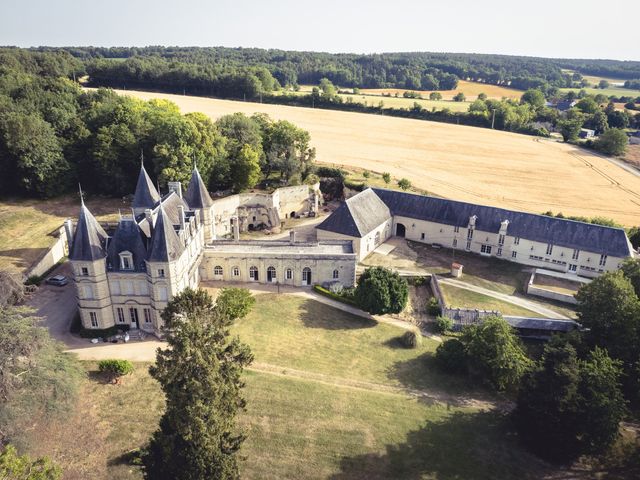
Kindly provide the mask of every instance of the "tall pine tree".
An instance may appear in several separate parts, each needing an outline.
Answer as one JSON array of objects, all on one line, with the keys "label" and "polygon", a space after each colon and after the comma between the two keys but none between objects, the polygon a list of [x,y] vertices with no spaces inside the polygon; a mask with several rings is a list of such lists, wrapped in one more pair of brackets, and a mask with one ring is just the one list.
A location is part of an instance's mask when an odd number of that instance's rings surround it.
[{"label": "tall pine tree", "polygon": [[240,393],[244,385],[241,379],[243,368],[251,363],[253,357],[248,347],[236,338],[229,339],[229,326],[236,319],[229,313],[245,314],[247,309],[230,308],[225,302],[237,302],[237,297],[244,291],[237,291],[235,295],[222,294],[217,305],[206,291],[188,289],[172,299],[162,314],[168,348],[158,351],[156,364],[149,369],[152,377],[159,381],[166,398],[166,410],[144,456],[145,476],[150,479],[198,480],[203,479],[235,479],[239,477],[236,455],[245,437],[238,431],[235,420],[237,414],[247,404]]}]

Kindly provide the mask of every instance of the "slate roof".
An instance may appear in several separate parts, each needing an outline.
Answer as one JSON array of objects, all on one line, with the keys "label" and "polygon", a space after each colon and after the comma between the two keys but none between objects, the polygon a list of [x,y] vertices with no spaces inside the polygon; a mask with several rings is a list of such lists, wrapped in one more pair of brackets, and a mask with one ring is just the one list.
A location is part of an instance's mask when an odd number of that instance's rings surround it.
[{"label": "slate roof", "polygon": [[373,190],[367,189],[348,199],[333,213],[318,226],[318,229],[330,231],[353,237],[363,237],[391,217],[390,209],[387,206]]},{"label": "slate roof", "polygon": [[134,209],[147,208],[153,208],[160,199],[160,195],[154,186],[143,165],[141,165],[141,169],[138,178],[132,206]]},{"label": "slate roof", "polygon": [[[152,211],[152,217],[155,221],[159,212],[160,202],[172,225],[180,225],[180,213],[179,206],[183,206],[186,212],[190,209],[185,201],[178,195],[174,192],[169,192],[163,196],[162,201],[158,201],[154,206],[149,207]],[[152,229],[148,221],[145,220],[145,215],[141,214],[137,218],[138,223],[140,228],[147,237],[151,237]]]},{"label": "slate roof", "polygon": [[70,260],[87,261],[93,261],[105,258],[105,252],[104,248],[108,235],[96,220],[85,205],[82,203],[79,219],[76,227],[69,257]]},{"label": "slate roof", "polygon": [[151,262],[168,262],[176,260],[185,249],[173,226],[173,223],[165,211],[163,202],[160,206],[155,223],[148,252],[147,260]]},{"label": "slate roof", "polygon": [[571,331],[580,327],[580,324],[572,320],[561,320],[540,318],[505,316],[504,319],[510,326],[517,329],[536,330],[544,330],[554,332],[566,332]]},{"label": "slate roof", "polygon": [[145,261],[147,254],[147,250],[144,243],[141,230],[136,222],[130,219],[121,219],[119,224],[109,242],[107,255],[109,269],[113,271],[121,271],[119,253],[126,251],[132,253],[133,257],[134,272],[143,272],[146,270]]},{"label": "slate roof", "polygon": [[184,199],[191,209],[198,208],[207,208],[213,206],[213,201],[210,196],[197,168],[194,167],[190,181],[185,194]]},{"label": "slate roof", "polygon": [[507,235],[559,246],[619,257],[632,256],[632,250],[624,230],[581,222],[498,208],[384,189],[372,189],[389,208],[392,214],[466,228],[472,215],[477,215],[475,229],[486,232],[498,232],[502,221],[509,220]]}]

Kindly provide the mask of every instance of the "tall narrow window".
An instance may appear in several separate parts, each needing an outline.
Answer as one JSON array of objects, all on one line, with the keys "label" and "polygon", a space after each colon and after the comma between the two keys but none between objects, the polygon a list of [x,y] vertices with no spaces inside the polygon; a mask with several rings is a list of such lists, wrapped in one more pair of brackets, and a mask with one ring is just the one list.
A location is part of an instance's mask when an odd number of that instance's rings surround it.
[{"label": "tall narrow window", "polygon": [[232,270],[232,275],[235,277],[239,277],[240,275],[240,271],[239,267],[235,266]]},{"label": "tall narrow window", "polygon": [[468,235],[467,237],[469,240],[473,238],[473,230],[474,229],[470,228],[468,230]]},{"label": "tall narrow window", "polygon": [[468,240],[466,244],[466,249],[467,251],[471,249],[471,240]]},{"label": "tall narrow window", "polygon": [[500,246],[504,245],[505,241],[505,235],[501,235],[503,234],[499,235],[499,239],[498,243]]},{"label": "tall narrow window", "polygon": [[144,320],[146,324],[148,324],[152,323],[151,309],[147,308],[145,308],[144,311]]},{"label": "tall narrow window", "polygon": [[517,252],[516,251],[512,251],[511,257],[514,258],[518,257],[517,256]]},{"label": "tall narrow window", "polygon": [[454,226],[454,233],[459,233],[459,228],[461,227],[457,226]]},{"label": "tall narrow window", "polygon": [[257,267],[253,266],[251,266],[249,270],[249,276],[251,280],[256,281],[258,280],[258,271]]},{"label": "tall narrow window", "polygon": [[87,276],[89,275],[88,268],[86,267],[82,267],[81,270],[81,275],[83,276]]},{"label": "tall narrow window", "polygon": [[119,307],[118,306],[117,311],[118,323],[125,323],[125,318],[123,308]]},{"label": "tall narrow window", "polygon": [[158,269],[158,277],[162,277],[161,278],[165,277],[165,270],[163,269]]},{"label": "tall narrow window", "polygon": [[574,249],[572,254],[572,258],[573,260],[577,260],[579,256],[580,251],[578,249]]},{"label": "tall narrow window", "polygon": [[99,326],[96,312],[89,312],[90,319],[91,325],[92,328],[96,328]]},{"label": "tall narrow window", "polygon": [[547,246],[546,253],[547,255],[551,255],[553,250],[553,246],[552,244],[548,244]]},{"label": "tall narrow window", "polygon": [[457,247],[457,240],[455,237],[452,242],[452,245],[454,248]]},{"label": "tall narrow window", "polygon": [[223,274],[223,270],[222,266],[218,266],[220,265],[214,267],[214,275],[217,276],[222,276]]},{"label": "tall narrow window", "polygon": [[599,265],[602,266],[604,266],[607,260],[607,255],[603,254],[600,257]]},{"label": "tall narrow window", "polygon": [[287,280],[291,280],[293,278],[293,274],[292,269],[288,268],[287,268],[285,272],[285,277]]},{"label": "tall narrow window", "polygon": [[339,272],[336,268],[334,271],[333,269],[333,279],[338,279],[339,277]]},{"label": "tall narrow window", "polygon": [[519,245],[520,241],[520,237],[515,237],[514,240],[514,245]]}]

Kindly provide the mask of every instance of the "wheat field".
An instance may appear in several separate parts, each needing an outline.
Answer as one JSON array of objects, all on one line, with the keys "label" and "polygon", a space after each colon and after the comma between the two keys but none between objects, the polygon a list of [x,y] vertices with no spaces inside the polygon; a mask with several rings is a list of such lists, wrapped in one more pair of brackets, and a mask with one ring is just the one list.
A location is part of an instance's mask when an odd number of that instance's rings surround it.
[{"label": "wheat field", "polygon": [[119,92],[142,99],[161,98],[175,102],[184,113],[200,111],[214,119],[235,112],[251,113],[263,111],[275,119],[285,119],[310,132],[319,162],[362,168],[377,172],[389,172],[395,178],[406,177],[417,187],[447,198],[537,213],[550,210],[568,215],[597,216],[609,217],[626,226],[640,225],[640,177],[595,154],[569,145],[528,136],[479,128],[367,114],[223,100],[146,92]]}]

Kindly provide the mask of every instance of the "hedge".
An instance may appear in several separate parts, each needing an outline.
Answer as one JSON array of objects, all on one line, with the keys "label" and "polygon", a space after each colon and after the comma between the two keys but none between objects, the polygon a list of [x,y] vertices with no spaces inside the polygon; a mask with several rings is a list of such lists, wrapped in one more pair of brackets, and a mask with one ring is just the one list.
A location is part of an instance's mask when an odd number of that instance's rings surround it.
[{"label": "hedge", "polygon": [[314,290],[320,294],[327,297],[359,308],[358,304],[353,299],[342,296],[343,295],[336,294],[326,289],[319,285],[315,285]]}]

